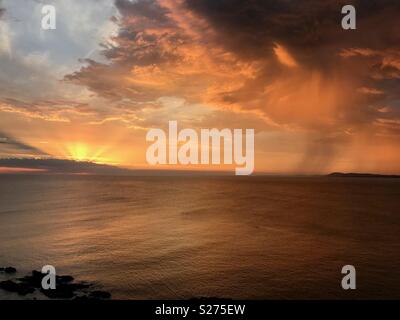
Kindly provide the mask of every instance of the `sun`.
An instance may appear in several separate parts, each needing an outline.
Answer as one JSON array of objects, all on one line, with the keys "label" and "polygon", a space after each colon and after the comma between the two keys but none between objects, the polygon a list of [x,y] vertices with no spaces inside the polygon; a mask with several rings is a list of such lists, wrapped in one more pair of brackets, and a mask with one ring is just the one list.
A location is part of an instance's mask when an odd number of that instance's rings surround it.
[{"label": "sun", "polygon": [[90,161],[91,159],[91,157],[89,155],[89,146],[83,143],[75,143],[73,144],[72,144],[67,147],[69,155],[70,158],[77,161]]},{"label": "sun", "polygon": [[92,162],[100,164],[113,164],[118,163],[105,155],[106,151],[108,150],[108,146],[94,146],[86,143],[80,142],[74,142],[66,145],[66,157],[71,160],[78,161],[85,161]]}]

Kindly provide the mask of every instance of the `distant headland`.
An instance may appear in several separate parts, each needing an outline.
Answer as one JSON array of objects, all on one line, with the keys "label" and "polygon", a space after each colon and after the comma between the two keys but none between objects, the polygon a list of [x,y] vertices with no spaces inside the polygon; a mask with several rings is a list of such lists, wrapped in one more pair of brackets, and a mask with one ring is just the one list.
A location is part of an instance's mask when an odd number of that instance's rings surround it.
[{"label": "distant headland", "polygon": [[353,177],[360,178],[400,178],[400,175],[386,175],[382,174],[362,173],[346,173],[338,172],[334,172],[327,175],[329,177],[338,177],[355,178]]}]

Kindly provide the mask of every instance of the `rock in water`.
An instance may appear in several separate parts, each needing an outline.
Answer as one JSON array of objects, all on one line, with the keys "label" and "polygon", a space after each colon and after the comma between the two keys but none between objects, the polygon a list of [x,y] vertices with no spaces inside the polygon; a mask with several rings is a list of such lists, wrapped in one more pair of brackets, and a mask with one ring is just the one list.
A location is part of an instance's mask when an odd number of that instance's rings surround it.
[{"label": "rock in water", "polygon": [[49,298],[54,299],[71,299],[75,297],[74,288],[68,285],[57,285],[56,289],[50,289],[44,290],[46,289],[41,289],[42,293]]},{"label": "rock in water", "polygon": [[64,275],[60,276],[56,276],[56,282],[62,284],[66,283],[70,283],[70,282],[74,281],[74,277],[67,275]]},{"label": "rock in water", "polygon": [[3,272],[8,274],[12,274],[17,272],[16,268],[12,267],[1,267],[0,270],[0,272]]},{"label": "rock in water", "polygon": [[0,282],[0,288],[6,291],[18,293],[20,295],[26,295],[34,292],[36,290],[35,289],[26,284],[17,283],[13,281],[9,280],[5,281]]},{"label": "rock in water", "polygon": [[5,273],[12,274],[17,272],[16,268],[12,267],[6,267],[4,270]]},{"label": "rock in water", "polygon": [[[17,293],[21,295],[26,295],[34,292],[37,288],[42,294],[51,299],[72,299],[87,300],[110,299],[112,295],[108,292],[99,290],[90,292],[90,288],[94,284],[86,282],[74,282],[74,277],[67,275],[56,276],[56,289],[42,289],[42,279],[46,275],[34,269],[31,273],[21,278],[13,279],[16,281],[10,280],[0,282],[0,289],[10,292]],[[12,274],[12,273],[16,273],[16,269],[12,267],[0,267],[0,272]]]},{"label": "rock in water", "polygon": [[36,288],[41,288],[42,286],[42,284],[41,283],[44,275],[40,272],[35,270],[33,270],[31,275],[26,276],[22,278],[18,279],[19,280],[24,283]]}]

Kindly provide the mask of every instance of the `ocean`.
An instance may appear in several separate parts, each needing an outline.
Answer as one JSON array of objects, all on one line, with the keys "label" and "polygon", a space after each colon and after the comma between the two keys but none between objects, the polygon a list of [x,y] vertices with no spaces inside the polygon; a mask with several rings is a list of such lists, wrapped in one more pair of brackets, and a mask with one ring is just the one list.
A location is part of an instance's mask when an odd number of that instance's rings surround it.
[{"label": "ocean", "polygon": [[[184,299],[206,297],[237,299],[400,299],[400,179],[320,177],[276,177],[262,176],[240,177],[211,176],[151,177],[37,175],[1,175],[0,180],[0,266],[15,266],[22,275],[45,265],[53,265],[59,274],[73,275],[77,280],[93,282],[100,288],[111,292],[113,299]],[[344,265],[353,265],[356,269],[357,290],[343,290],[341,286],[341,270]],[[10,299],[18,297],[0,290],[0,299]]]}]

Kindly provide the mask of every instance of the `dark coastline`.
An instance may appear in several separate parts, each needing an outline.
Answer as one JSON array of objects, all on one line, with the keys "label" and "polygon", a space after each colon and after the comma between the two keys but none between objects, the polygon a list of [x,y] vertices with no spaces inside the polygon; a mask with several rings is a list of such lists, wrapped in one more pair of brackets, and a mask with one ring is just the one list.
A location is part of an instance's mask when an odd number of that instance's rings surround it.
[{"label": "dark coastline", "polygon": [[326,175],[329,177],[336,177],[355,178],[400,178],[400,175],[385,175],[381,174],[361,173],[347,173],[336,172]]}]

